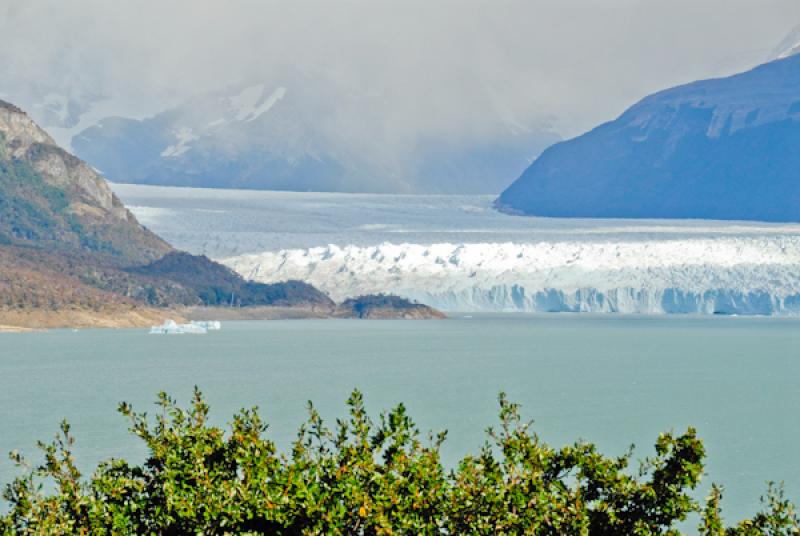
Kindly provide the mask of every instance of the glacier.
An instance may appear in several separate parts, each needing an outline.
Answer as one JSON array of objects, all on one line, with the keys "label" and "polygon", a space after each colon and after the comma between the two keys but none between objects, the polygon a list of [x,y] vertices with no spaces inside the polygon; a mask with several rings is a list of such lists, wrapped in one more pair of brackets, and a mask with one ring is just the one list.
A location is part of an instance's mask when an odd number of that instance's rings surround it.
[{"label": "glacier", "polygon": [[575,241],[525,243],[441,243],[429,245],[384,243],[373,246],[336,245],[243,255],[222,259],[223,263],[249,279],[267,283],[295,279],[302,279],[329,293],[335,301],[362,294],[386,292],[417,300],[445,311],[482,312],[574,312],[662,314],[668,313],[800,315],[800,236],[775,236],[590,243]]},{"label": "glacier", "polygon": [[675,313],[800,315],[800,224],[698,220],[613,220],[519,217],[492,210],[493,196],[340,194],[196,189],[114,184],[114,188],[140,221],[181,249],[222,261],[245,277],[267,282],[301,278],[329,293],[336,300],[374,292],[391,292],[448,311],[573,311],[631,313]]}]

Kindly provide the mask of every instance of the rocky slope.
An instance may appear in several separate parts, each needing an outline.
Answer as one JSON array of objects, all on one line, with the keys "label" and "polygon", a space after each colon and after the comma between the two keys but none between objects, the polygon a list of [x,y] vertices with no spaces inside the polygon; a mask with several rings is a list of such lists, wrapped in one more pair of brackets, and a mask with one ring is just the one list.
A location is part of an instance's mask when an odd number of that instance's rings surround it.
[{"label": "rocky slope", "polygon": [[537,216],[621,218],[692,218],[775,221],[800,221],[800,98],[800,55],[793,55],[790,47],[783,58],[731,77],[697,82],[660,92],[646,98],[622,114],[618,119],[602,125],[582,136],[550,147],[498,199],[497,206],[508,211]]},{"label": "rocky slope", "polygon": [[161,322],[166,315],[166,311],[147,306],[132,298],[90,285],[65,269],[65,259],[61,256],[24,248],[0,246],[0,324],[10,326],[22,326],[33,328],[103,326],[108,327],[143,326]]},{"label": "rocky slope", "polygon": [[[104,179],[86,164],[63,150],[20,109],[0,100],[0,324],[33,327],[137,326],[159,321],[165,313],[123,292],[116,292],[111,285],[97,283],[124,280],[122,267],[149,263],[172,250],[171,246],[143,227],[110,190]],[[96,276],[105,271],[105,278]]]},{"label": "rocky slope", "polygon": [[172,249],[168,244],[140,225],[112,192],[103,178],[85,163],[55,145],[54,141],[23,112],[11,104],[0,101],[0,231],[0,243],[99,253],[117,258],[124,263],[144,263],[160,257]]}]

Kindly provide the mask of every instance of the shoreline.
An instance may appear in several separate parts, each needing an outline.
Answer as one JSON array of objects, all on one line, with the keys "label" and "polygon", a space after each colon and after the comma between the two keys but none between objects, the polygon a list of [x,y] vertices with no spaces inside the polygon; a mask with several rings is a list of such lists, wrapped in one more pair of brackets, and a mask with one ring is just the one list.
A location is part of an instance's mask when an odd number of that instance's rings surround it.
[{"label": "shoreline", "polygon": [[17,326],[10,325],[0,324],[0,334],[5,333],[24,333],[29,332],[44,331],[41,329],[33,328]]},{"label": "shoreline", "polygon": [[[186,307],[165,309],[137,308],[125,311],[49,310],[33,310],[11,311],[0,309],[0,333],[13,333],[43,331],[50,329],[101,329],[143,328],[161,324],[169,318],[178,322],[213,320],[225,321],[256,320],[356,319],[362,318],[337,308],[328,308],[312,306],[256,306],[252,307]],[[368,317],[373,319],[415,320],[420,319],[438,319],[447,317],[437,311],[429,316],[403,316],[402,311],[386,309],[378,316]]]},{"label": "shoreline", "polygon": [[16,310],[0,309],[0,333],[7,333],[41,331],[52,329],[124,328],[146,327],[162,323],[165,319],[170,317],[183,320],[181,314],[172,309],[162,310],[143,307],[134,307],[130,308],[111,308],[107,310],[79,309],[65,309],[61,310],[41,309],[32,309]]}]

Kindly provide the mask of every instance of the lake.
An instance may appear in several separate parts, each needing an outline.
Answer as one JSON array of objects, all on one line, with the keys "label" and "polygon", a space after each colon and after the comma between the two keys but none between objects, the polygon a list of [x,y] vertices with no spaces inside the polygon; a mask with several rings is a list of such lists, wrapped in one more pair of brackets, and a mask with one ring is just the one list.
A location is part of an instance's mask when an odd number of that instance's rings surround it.
[{"label": "lake", "polygon": [[[35,440],[52,438],[62,417],[72,422],[80,467],[89,469],[102,459],[123,456],[140,462],[144,452],[115,410],[118,401],[132,402],[137,410],[152,410],[157,391],[164,390],[185,404],[195,384],[207,395],[215,422],[226,423],[236,409],[258,405],[269,426],[268,435],[286,449],[305,416],[305,404],[310,398],[329,420],[344,414],[347,395],[355,387],[362,390],[372,414],[403,401],[423,432],[449,430],[442,455],[449,465],[468,452],[476,452],[485,439],[484,429],[496,422],[497,394],[502,390],[519,403],[545,441],[557,446],[583,438],[598,443],[605,454],[620,455],[631,442],[637,445],[636,458],[650,455],[658,432],[696,426],[707,447],[709,458],[700,496],[706,494],[712,481],[725,485],[724,512],[729,520],[753,513],[767,480],[785,480],[790,497],[800,499],[800,467],[795,458],[800,436],[797,418],[800,407],[800,319],[700,316],[528,315],[501,315],[456,315],[446,321],[374,321],[326,320],[227,322],[222,331],[200,336],[151,336],[144,330],[57,330],[39,333],[0,334],[0,452],[16,448],[35,458]],[[0,482],[8,482],[17,472],[5,458],[0,463]]]}]

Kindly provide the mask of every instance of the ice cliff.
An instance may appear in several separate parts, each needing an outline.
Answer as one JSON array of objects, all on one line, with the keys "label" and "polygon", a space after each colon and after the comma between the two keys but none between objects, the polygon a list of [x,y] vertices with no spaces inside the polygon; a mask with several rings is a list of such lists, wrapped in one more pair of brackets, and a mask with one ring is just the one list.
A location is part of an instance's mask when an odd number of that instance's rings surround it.
[{"label": "ice cliff", "polygon": [[237,256],[222,261],[245,277],[267,283],[293,279],[304,280],[329,293],[335,301],[362,294],[388,292],[420,301],[445,311],[488,311],[751,314],[800,314],[800,235],[729,237],[664,240],[590,242],[570,241],[543,241],[532,243],[441,243],[429,245],[383,243],[375,246],[329,246]]}]

